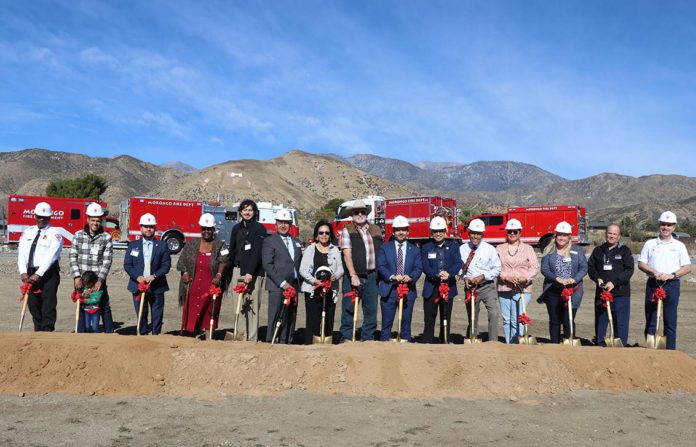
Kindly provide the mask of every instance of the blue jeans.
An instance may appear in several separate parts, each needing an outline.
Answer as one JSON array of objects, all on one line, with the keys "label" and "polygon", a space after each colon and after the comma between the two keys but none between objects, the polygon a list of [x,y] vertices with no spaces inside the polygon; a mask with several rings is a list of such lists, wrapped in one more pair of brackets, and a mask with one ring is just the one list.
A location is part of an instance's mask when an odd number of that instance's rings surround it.
[{"label": "blue jeans", "polygon": [[85,332],[90,333],[96,333],[100,332],[99,323],[100,317],[102,312],[100,311],[93,313],[85,312],[87,311],[81,311],[84,319],[84,326]]},{"label": "blue jeans", "polygon": [[525,302],[525,306],[528,306],[531,299],[531,293],[522,293],[514,291],[499,291],[498,293],[500,306],[503,319],[503,330],[506,344],[519,344],[519,337],[524,336],[524,325],[518,323],[518,318],[522,311],[522,307],[519,299],[524,296]]},{"label": "blue jeans", "polygon": [[[672,350],[676,350],[677,314],[677,308],[679,303],[680,293],[680,280],[676,279],[667,282],[662,286],[668,295],[663,301],[663,332],[666,337],[666,348]],[[657,303],[652,302],[652,294],[658,288],[658,283],[654,278],[651,278],[647,281],[646,288],[645,310],[646,322],[644,333],[647,337],[648,334],[654,335],[655,333],[657,318]]]},{"label": "blue jeans", "polygon": [[[373,271],[365,276],[360,278],[361,288],[360,298],[363,311],[363,318],[361,336],[362,341],[373,341],[377,324],[377,297],[378,293],[377,282],[377,272]],[[341,335],[341,342],[352,340],[354,306],[351,302],[351,298],[342,298],[342,304],[341,325],[340,329]],[[349,275],[344,275],[343,282],[343,293],[349,293],[352,289]]]}]

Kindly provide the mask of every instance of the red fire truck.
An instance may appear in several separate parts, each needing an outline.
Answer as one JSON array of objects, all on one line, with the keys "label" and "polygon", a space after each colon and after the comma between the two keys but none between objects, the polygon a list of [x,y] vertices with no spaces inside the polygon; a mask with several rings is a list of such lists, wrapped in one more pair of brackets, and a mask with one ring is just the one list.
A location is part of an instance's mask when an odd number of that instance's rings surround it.
[{"label": "red fire truck", "polygon": [[[36,223],[34,215],[34,207],[41,202],[50,203],[53,214],[49,223],[54,227],[64,236],[64,245],[69,246],[75,233],[84,228],[87,222],[86,209],[89,204],[96,202],[106,209],[107,203],[92,199],[68,198],[20,195],[10,195],[8,199],[7,230],[6,242],[17,244],[23,231]],[[117,231],[119,223],[117,219],[107,216],[104,220],[104,227],[107,232]]]},{"label": "red fire truck", "polygon": [[585,208],[577,205],[547,205],[545,206],[517,207],[508,208],[507,213],[495,214],[483,214],[475,216],[468,220],[466,224],[460,226],[459,232],[463,238],[468,238],[468,225],[470,221],[477,218],[483,220],[486,226],[483,240],[492,244],[499,244],[505,242],[506,234],[505,225],[512,218],[519,220],[522,225],[521,240],[526,243],[543,248],[552,240],[556,225],[563,220],[571,224],[572,232],[571,239],[573,243],[584,245],[589,243],[588,232],[588,221]]},{"label": "red fire truck", "polygon": [[[404,198],[387,199],[381,196],[369,196],[361,200],[368,205],[368,221],[383,228],[386,241],[392,235],[392,224],[395,217],[401,215],[409,220],[409,238],[416,241],[430,238],[429,223],[434,216],[444,217],[448,225],[448,236],[459,237],[456,225],[457,207],[456,200],[437,196],[408,197]],[[352,221],[351,208],[356,200],[351,200],[343,203],[339,206],[335,220],[331,223],[338,238],[342,229]]]},{"label": "red fire truck", "polygon": [[[232,228],[241,218],[238,212],[238,205],[228,209],[217,202],[196,201],[173,199],[138,197],[133,197],[121,204],[120,215],[120,220],[122,224],[122,233],[119,238],[122,242],[139,239],[141,235],[140,231],[139,220],[143,214],[150,213],[155,216],[157,223],[156,235],[167,243],[170,252],[175,253],[180,252],[186,242],[192,238],[201,236],[200,229],[198,222],[202,213],[212,213],[216,219],[216,238],[226,242]],[[275,230],[275,213],[284,206],[274,205],[268,202],[259,202],[259,220],[268,230],[269,234]],[[291,234],[299,236],[299,229],[297,225],[296,211],[290,208],[293,219]]]}]

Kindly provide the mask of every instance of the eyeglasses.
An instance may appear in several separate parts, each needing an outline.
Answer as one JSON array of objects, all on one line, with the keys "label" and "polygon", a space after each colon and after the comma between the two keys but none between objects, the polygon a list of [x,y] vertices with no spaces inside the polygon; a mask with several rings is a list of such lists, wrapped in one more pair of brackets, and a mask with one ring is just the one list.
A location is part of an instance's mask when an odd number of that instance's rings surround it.
[{"label": "eyeglasses", "polygon": [[355,215],[365,215],[367,214],[365,210],[357,210],[352,213]]},{"label": "eyeglasses", "polygon": [[519,234],[520,232],[520,230],[507,230],[507,234]]},{"label": "eyeglasses", "polygon": [[201,227],[201,232],[210,232],[214,231],[214,228],[210,227]]},{"label": "eyeglasses", "polygon": [[142,225],[141,224],[142,228],[149,229],[155,229],[155,226],[153,225]]},{"label": "eyeglasses", "polygon": [[434,234],[435,233],[446,233],[446,230],[442,229],[440,230],[432,230]]},{"label": "eyeglasses", "polygon": [[327,231],[320,231],[316,234],[319,235],[330,235],[331,233]]},{"label": "eyeglasses", "polygon": [[42,220],[46,220],[50,219],[50,216],[41,216],[35,215],[36,219]]},{"label": "eyeglasses", "polygon": [[483,233],[479,232],[475,232],[471,231],[469,232],[470,236],[482,236]]}]

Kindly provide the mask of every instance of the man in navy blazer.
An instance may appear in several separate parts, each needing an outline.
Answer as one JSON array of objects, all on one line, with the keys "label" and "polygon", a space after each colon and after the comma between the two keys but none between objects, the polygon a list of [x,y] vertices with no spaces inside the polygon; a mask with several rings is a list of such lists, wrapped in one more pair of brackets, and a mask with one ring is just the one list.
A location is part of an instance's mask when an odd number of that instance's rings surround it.
[{"label": "man in navy blazer", "polygon": [[456,276],[463,264],[458,245],[453,239],[446,239],[447,233],[447,224],[444,218],[437,216],[432,219],[430,225],[432,240],[423,245],[421,252],[425,281],[423,289],[424,328],[422,340],[423,343],[434,343],[434,329],[436,317],[438,313],[438,306],[435,302],[440,293],[439,288],[441,283],[447,283],[449,287],[448,299],[444,306],[444,314],[440,313],[440,338],[444,343],[444,319],[448,321],[449,326],[447,330],[451,329],[451,317],[453,301],[457,295]]},{"label": "man in navy blazer", "polygon": [[[147,213],[140,217],[140,226],[142,238],[129,243],[124,259],[124,269],[129,276],[128,290],[133,294],[133,301],[137,318],[140,304],[139,299],[141,293],[138,289],[139,284],[148,283],[150,287],[145,296],[146,303],[150,306],[152,315],[151,320],[151,330],[153,335],[160,335],[163,321],[164,299],[164,293],[169,290],[166,275],[169,271],[171,266],[171,260],[169,250],[165,242],[153,238],[156,227],[156,219],[152,214]],[[148,323],[148,306],[144,305],[140,323],[140,334],[144,335],[149,332]]]},{"label": "man in navy blazer", "polygon": [[420,250],[413,244],[407,241],[409,222],[404,216],[395,216],[393,223],[394,239],[382,245],[378,256],[379,292],[381,299],[382,326],[381,335],[381,340],[386,342],[390,339],[393,323],[398,309],[397,290],[399,284],[408,284],[409,292],[403,307],[403,316],[401,329],[401,341],[411,341],[411,320],[417,294],[415,285],[423,270]]}]

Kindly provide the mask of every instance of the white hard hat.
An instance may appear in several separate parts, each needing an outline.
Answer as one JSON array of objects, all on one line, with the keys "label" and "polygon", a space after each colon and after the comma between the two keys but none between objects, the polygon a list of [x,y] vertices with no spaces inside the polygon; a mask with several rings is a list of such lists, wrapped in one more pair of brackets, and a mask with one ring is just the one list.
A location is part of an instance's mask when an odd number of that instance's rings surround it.
[{"label": "white hard hat", "polygon": [[292,216],[289,210],[285,208],[284,208],[277,211],[275,218],[276,221],[283,221],[292,222]]},{"label": "white hard hat", "polygon": [[36,216],[51,217],[52,215],[52,210],[50,205],[46,202],[40,202],[35,206],[34,213]]},{"label": "white hard hat", "polygon": [[408,228],[409,226],[409,222],[407,218],[403,216],[399,215],[394,218],[392,225],[393,228]]},{"label": "white hard hat", "polygon": [[516,219],[513,218],[508,221],[505,228],[507,230],[522,230],[522,225],[520,221]]},{"label": "white hard hat", "polygon": [[148,213],[141,215],[139,223],[141,226],[145,225],[149,226],[150,225],[156,225],[156,220],[155,216],[149,213]]},{"label": "white hard hat", "polygon": [[676,224],[677,222],[677,218],[675,214],[670,211],[666,211],[662,213],[661,214],[658,220],[661,222]]},{"label": "white hard hat", "polygon": [[203,213],[200,218],[198,222],[201,227],[210,228],[216,227],[215,226],[215,218],[212,214],[208,213]]},{"label": "white hard hat", "polygon": [[87,216],[92,217],[101,217],[104,215],[104,211],[102,207],[102,206],[97,203],[91,203],[87,208],[86,212]]},{"label": "white hard hat", "polygon": [[444,218],[439,216],[436,216],[431,220],[430,225],[430,230],[446,230],[447,228],[447,224]]},{"label": "white hard hat", "polygon": [[[320,266],[314,273],[314,275],[315,279],[320,280],[326,280],[330,279],[333,274],[333,272],[331,268],[327,266]],[[323,274],[321,273],[324,272]]]},{"label": "white hard hat", "polygon": [[555,228],[555,232],[558,233],[566,234],[570,234],[572,233],[572,229],[571,225],[567,222],[565,221],[561,221],[563,222],[558,223],[556,227]]},{"label": "white hard hat", "polygon": [[476,218],[469,222],[468,227],[469,231],[480,232],[482,233],[485,232],[485,226],[484,222],[480,219]]}]

